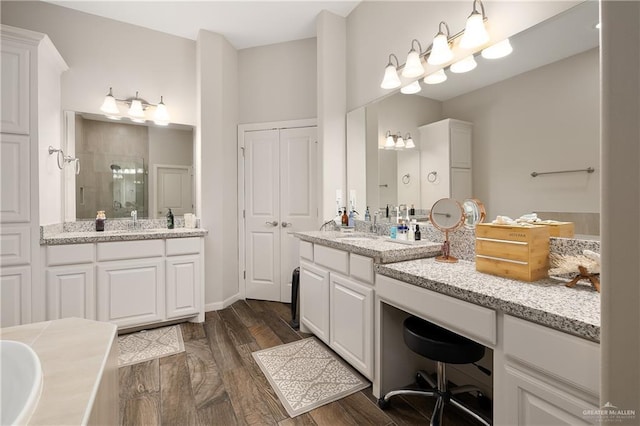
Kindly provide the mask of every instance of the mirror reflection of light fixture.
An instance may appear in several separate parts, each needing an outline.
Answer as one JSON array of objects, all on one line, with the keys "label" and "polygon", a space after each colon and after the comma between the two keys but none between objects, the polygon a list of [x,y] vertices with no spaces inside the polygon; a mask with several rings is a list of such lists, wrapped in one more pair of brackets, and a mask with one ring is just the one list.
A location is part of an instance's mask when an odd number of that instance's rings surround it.
[{"label": "mirror reflection of light fixture", "polygon": [[405,148],[405,143],[403,138],[402,137],[400,132],[399,131],[396,137],[395,149],[400,150]]},{"label": "mirror reflection of light fixture", "polygon": [[429,84],[438,84],[443,82],[447,80],[447,76],[444,70],[445,69],[441,69],[436,72],[428,75],[423,79],[424,83]]},{"label": "mirror reflection of light fixture", "polygon": [[395,148],[395,144],[394,137],[389,130],[388,132],[387,130],[385,145],[384,144],[384,149],[393,149]]},{"label": "mirror reflection of light fixture", "polygon": [[464,73],[472,70],[476,68],[477,64],[473,56],[474,55],[470,55],[455,63],[450,66],[450,71],[454,73]]},{"label": "mirror reflection of light fixture", "polygon": [[[387,66],[385,69],[385,74],[383,80],[381,84],[381,88],[386,89],[394,89],[400,87],[401,83],[397,71],[399,64],[397,57],[393,54],[389,54],[389,61]],[[394,66],[392,62],[392,58],[395,58],[396,65]]]},{"label": "mirror reflection of light fixture", "polygon": [[106,96],[100,109],[109,119],[116,120],[120,120],[122,116],[118,107],[117,102],[124,103],[128,105],[127,115],[133,122],[144,123],[146,120],[145,110],[151,107],[155,107],[154,122],[158,125],[168,125],[170,121],[170,116],[162,96],[159,104],[152,104],[139,97],[138,91],[136,92],[135,97],[124,99],[115,98],[110,87],[109,92]]},{"label": "mirror reflection of light fixture", "polygon": [[[405,66],[402,72],[402,76],[406,78],[414,78],[423,75],[425,71],[422,65],[421,61],[422,49],[421,45],[417,39],[413,39],[411,45],[411,49],[408,54]],[[419,50],[417,52],[415,49],[414,44],[417,44]]]},{"label": "mirror reflection of light fixture", "polygon": [[415,148],[415,144],[410,134],[411,133],[407,133],[405,140],[405,148],[410,149]]},{"label": "mirror reflection of light fixture", "polygon": [[483,58],[490,59],[498,59],[506,56],[512,53],[513,49],[508,38],[504,40],[482,50],[481,54]]},{"label": "mirror reflection of light fixture", "polygon": [[406,138],[402,139],[401,132],[397,132],[397,134],[393,134],[388,130],[385,137],[386,139],[384,146],[381,146],[380,149],[393,150],[399,150],[410,149],[415,148],[415,143],[411,137],[410,133],[407,133]]},{"label": "mirror reflection of light fixture", "polygon": [[[431,65],[440,65],[449,62],[454,56],[449,44],[449,36],[450,34],[448,25],[442,20],[439,25],[439,31],[433,39],[431,51],[427,61]],[[443,25],[446,31],[446,35],[443,31]]]},{"label": "mirror reflection of light fixture", "polygon": [[401,93],[406,94],[413,94],[418,93],[421,91],[421,87],[418,80],[416,80],[410,84],[401,88]]},{"label": "mirror reflection of light fixture", "polygon": [[[472,14],[467,18],[465,29],[460,42],[460,47],[464,49],[471,49],[486,44],[489,40],[489,35],[484,24],[485,16],[484,7],[481,0],[474,0]],[[480,5],[481,11],[483,13],[479,13],[476,8],[476,3]]]}]

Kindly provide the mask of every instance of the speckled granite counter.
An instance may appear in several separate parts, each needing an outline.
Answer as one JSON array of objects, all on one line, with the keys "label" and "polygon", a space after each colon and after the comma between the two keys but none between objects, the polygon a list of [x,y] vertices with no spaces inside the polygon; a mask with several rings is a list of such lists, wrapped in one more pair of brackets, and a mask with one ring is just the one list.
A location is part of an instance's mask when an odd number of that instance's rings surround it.
[{"label": "speckled granite counter", "polygon": [[384,264],[428,257],[432,257],[440,254],[441,248],[441,244],[427,241],[421,241],[409,243],[405,243],[397,242],[386,237],[362,233],[345,233],[334,231],[309,231],[307,232],[297,232],[294,235],[302,240],[338,249],[373,258],[375,263],[379,263]]},{"label": "speckled granite counter", "polygon": [[380,274],[482,306],[493,309],[590,340],[599,342],[600,334],[600,295],[588,286],[580,284],[573,288],[564,287],[564,282],[551,278],[530,283],[518,281],[477,272],[473,262],[463,261],[453,264],[438,263],[433,259],[421,259],[385,265],[375,265],[375,271]]},{"label": "speckled granite counter", "polygon": [[125,230],[109,230],[102,232],[90,231],[68,232],[49,232],[45,231],[41,233],[40,245],[59,245],[119,241],[178,238],[193,237],[202,237],[207,235],[208,231],[200,228],[193,229],[183,228],[177,228],[173,229],[147,229]]}]

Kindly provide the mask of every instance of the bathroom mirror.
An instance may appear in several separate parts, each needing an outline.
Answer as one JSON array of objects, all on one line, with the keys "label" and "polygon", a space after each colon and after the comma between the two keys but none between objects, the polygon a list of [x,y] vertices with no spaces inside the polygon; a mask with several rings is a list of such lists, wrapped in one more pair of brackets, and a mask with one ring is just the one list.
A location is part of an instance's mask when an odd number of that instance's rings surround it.
[{"label": "bathroom mirror", "polygon": [[467,199],[462,203],[462,207],[464,212],[464,227],[468,229],[475,229],[476,225],[483,222],[486,216],[486,212],[483,203],[476,199]]},{"label": "bathroom mirror", "polygon": [[456,200],[449,198],[445,198],[439,200],[434,203],[430,211],[429,219],[435,228],[445,233],[445,240],[442,247],[442,255],[435,258],[438,261],[448,263],[456,263],[458,259],[450,255],[450,244],[448,236],[449,232],[453,232],[462,226],[465,221],[465,213],[461,204]]},{"label": "bathroom mirror", "polygon": [[[359,173],[350,173],[351,161],[347,163],[348,188],[357,188],[360,182],[366,182],[366,197],[358,197],[358,202],[369,205],[371,210],[402,204],[415,205],[416,210],[426,214],[431,206],[421,204],[420,195],[421,179],[412,179],[407,184],[402,181],[402,175],[421,176],[419,153],[421,143],[418,127],[447,117],[473,122],[472,139],[472,195],[486,202],[488,218],[503,214],[517,217],[528,212],[549,212],[544,219],[561,218],[576,223],[576,234],[599,235],[597,226],[600,207],[599,172],[599,73],[598,30],[594,28],[598,20],[598,4],[594,1],[581,3],[554,17],[510,38],[514,51],[510,56],[493,61],[478,57],[476,70],[463,74],[448,73],[448,80],[438,86],[421,83],[422,91],[417,96],[394,93],[351,112],[364,117],[363,129],[359,134],[366,133],[366,166],[358,165]],[[384,144],[386,131],[412,134],[416,149],[399,151],[379,149]],[[590,166],[597,168],[595,173],[572,173],[532,177],[531,172],[581,169]],[[348,137],[347,152],[360,149]],[[585,233],[578,231],[579,221],[587,222]],[[474,84],[475,79],[484,81],[483,85]],[[488,81],[483,73],[491,74]],[[558,216],[559,212],[570,214]]]},{"label": "bathroom mirror", "polygon": [[158,126],[151,123],[135,123],[128,121],[116,121],[94,114],[66,112],[65,117],[67,132],[67,152],[73,152],[80,161],[80,173],[69,177],[65,186],[66,202],[65,220],[94,219],[97,210],[104,210],[107,218],[129,218],[133,210],[137,211],[138,218],[163,218],[170,207],[175,216],[193,213],[194,203],[193,161],[194,155],[193,145],[194,132],[191,126],[178,125]]}]

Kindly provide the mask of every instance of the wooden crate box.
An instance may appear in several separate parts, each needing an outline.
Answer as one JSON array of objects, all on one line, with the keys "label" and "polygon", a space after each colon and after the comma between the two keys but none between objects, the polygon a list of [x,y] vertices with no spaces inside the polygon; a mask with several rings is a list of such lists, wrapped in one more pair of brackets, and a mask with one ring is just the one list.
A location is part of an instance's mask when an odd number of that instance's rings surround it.
[{"label": "wooden crate box", "polygon": [[550,227],[537,225],[531,226],[483,224],[478,224],[476,228],[476,270],[486,273],[524,281],[535,281],[547,277],[549,265],[548,261],[549,247]]}]

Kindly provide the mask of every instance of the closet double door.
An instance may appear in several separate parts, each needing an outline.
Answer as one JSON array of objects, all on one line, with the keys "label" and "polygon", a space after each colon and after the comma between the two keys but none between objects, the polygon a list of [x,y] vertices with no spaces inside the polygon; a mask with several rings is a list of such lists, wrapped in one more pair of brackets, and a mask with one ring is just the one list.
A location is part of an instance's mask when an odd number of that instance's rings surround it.
[{"label": "closet double door", "polygon": [[317,127],[302,127],[249,131],[244,132],[244,144],[245,268],[245,298],[291,302],[291,290],[292,272],[299,262],[299,240],[292,234],[299,231],[316,230],[318,225],[317,192]]}]

